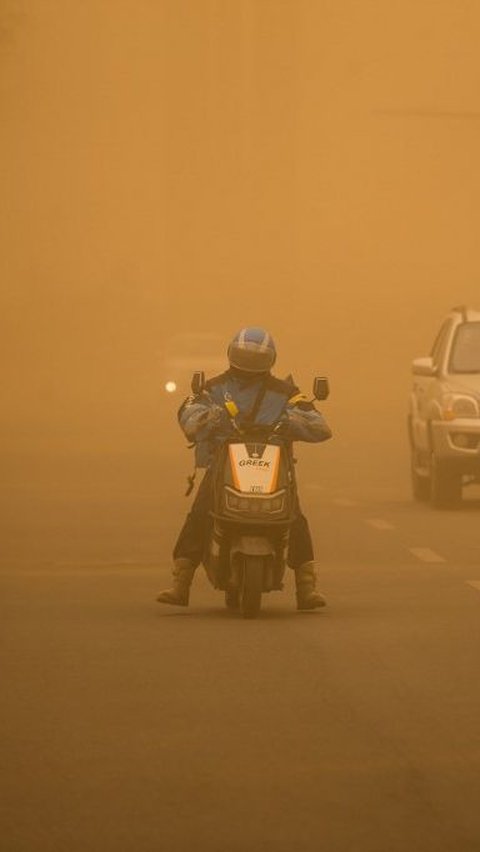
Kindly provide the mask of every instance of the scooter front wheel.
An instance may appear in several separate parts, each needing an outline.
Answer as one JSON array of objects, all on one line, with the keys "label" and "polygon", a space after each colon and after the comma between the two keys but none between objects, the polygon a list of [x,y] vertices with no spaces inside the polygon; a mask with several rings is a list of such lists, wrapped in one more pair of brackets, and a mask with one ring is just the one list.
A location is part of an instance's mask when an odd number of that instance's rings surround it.
[{"label": "scooter front wheel", "polygon": [[238,589],[227,589],[225,592],[225,604],[228,609],[233,610],[237,610],[240,604],[239,593]]},{"label": "scooter front wheel", "polygon": [[261,599],[263,588],[264,560],[262,556],[244,556],[243,574],[240,597],[240,607],[243,617],[251,619],[257,617],[261,608]]}]

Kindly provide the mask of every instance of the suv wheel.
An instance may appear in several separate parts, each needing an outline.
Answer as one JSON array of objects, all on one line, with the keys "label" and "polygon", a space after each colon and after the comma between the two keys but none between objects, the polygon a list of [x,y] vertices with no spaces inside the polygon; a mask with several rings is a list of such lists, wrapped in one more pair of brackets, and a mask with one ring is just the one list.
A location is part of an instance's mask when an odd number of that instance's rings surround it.
[{"label": "suv wheel", "polygon": [[424,475],[420,475],[418,471],[417,456],[416,452],[412,449],[411,456],[411,479],[412,493],[415,500],[424,501],[428,500],[431,492],[430,478]]},{"label": "suv wheel", "polygon": [[431,461],[430,492],[431,504],[436,508],[452,508],[458,506],[461,500],[462,494],[462,476],[451,467],[453,466],[440,462],[432,452]]}]

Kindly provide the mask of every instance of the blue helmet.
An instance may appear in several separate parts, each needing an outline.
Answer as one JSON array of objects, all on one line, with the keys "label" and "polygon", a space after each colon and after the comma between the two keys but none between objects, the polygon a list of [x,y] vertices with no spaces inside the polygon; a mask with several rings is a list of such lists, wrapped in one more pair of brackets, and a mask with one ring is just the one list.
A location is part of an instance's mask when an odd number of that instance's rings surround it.
[{"label": "blue helmet", "polygon": [[272,337],[265,329],[256,327],[246,327],[237,333],[229,345],[227,354],[231,366],[242,371],[254,373],[261,372],[268,372],[276,361],[276,348]]}]

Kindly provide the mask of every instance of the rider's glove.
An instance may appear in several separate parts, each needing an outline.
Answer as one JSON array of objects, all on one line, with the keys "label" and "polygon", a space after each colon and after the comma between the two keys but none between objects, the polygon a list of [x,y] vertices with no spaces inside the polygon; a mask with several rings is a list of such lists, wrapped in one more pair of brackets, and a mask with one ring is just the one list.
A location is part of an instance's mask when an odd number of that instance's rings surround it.
[{"label": "rider's glove", "polygon": [[222,425],[228,422],[229,419],[224,407],[213,404],[200,415],[197,421],[197,427],[204,429],[208,426],[208,431],[212,431],[218,428]]}]

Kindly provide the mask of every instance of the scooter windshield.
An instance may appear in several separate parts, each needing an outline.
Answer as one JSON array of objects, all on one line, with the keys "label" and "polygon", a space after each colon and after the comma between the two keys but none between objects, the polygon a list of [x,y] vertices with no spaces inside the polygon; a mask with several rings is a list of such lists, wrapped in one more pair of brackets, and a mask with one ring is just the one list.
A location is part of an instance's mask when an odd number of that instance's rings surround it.
[{"label": "scooter windshield", "polygon": [[242,493],[257,494],[270,494],[274,492],[277,486],[281,454],[280,446],[271,444],[229,443],[229,455],[233,481],[235,488]]}]

